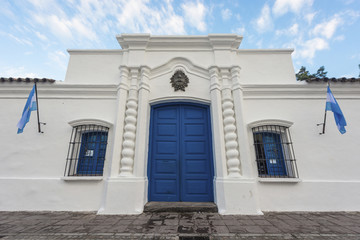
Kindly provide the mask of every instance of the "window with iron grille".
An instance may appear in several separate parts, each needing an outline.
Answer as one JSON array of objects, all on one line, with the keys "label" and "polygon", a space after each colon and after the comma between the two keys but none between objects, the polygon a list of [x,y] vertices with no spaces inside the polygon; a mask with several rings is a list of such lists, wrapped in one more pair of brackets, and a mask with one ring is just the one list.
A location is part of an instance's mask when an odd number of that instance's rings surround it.
[{"label": "window with iron grille", "polygon": [[65,171],[64,176],[102,176],[104,166],[107,143],[108,133],[109,129],[110,128],[94,124],[89,124],[85,125],[73,126],[71,137],[70,140]]},{"label": "window with iron grille", "polygon": [[255,151],[259,177],[270,178],[298,178],[298,173],[291,138],[288,126],[287,127],[276,125],[264,125],[252,128],[254,140]]}]

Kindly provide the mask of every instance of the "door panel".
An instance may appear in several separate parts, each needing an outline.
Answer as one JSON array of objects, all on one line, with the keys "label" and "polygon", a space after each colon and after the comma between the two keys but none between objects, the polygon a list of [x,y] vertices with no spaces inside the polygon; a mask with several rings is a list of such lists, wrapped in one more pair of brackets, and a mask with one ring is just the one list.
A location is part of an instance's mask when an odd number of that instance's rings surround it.
[{"label": "door panel", "polygon": [[[181,131],[182,143],[182,149],[183,157],[182,155],[181,180],[182,180],[181,197],[183,201],[213,201],[212,177],[211,170],[211,154],[209,126],[208,109],[195,106],[183,106],[181,109],[183,131]],[[203,169],[194,169],[190,166],[197,162],[200,166],[202,161]]]},{"label": "door panel", "polygon": [[179,116],[179,109],[175,106],[168,106],[157,109],[153,112],[152,127],[153,132],[151,141],[152,148],[150,166],[151,170],[150,198],[154,201],[180,201],[179,188],[179,170],[178,166],[179,162],[179,142],[178,138],[179,134],[179,124],[178,120]]},{"label": "door panel", "polygon": [[202,106],[187,104],[176,104],[154,107],[153,106],[152,111],[149,163],[149,200],[152,201],[213,201],[213,183],[212,156],[210,127],[209,110],[207,106]]}]

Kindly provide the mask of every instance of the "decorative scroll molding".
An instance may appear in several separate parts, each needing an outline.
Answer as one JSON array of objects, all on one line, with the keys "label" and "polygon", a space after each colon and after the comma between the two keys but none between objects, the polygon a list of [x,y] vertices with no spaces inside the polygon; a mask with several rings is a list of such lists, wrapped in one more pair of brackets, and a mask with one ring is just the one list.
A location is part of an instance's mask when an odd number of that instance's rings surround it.
[{"label": "decorative scroll molding", "polygon": [[238,66],[233,66],[230,71],[231,71],[232,83],[232,89],[233,91],[238,89],[242,90],[242,88],[239,79],[240,81],[240,72],[241,68]]},{"label": "decorative scroll molding", "polygon": [[172,77],[170,78],[171,80],[170,82],[175,91],[176,91],[180,90],[185,91],[185,89],[188,85],[189,81],[188,77],[186,75],[183,70],[176,70]]},{"label": "decorative scroll molding", "polygon": [[146,66],[142,66],[140,70],[140,77],[139,92],[142,89],[149,91],[150,91],[150,84],[149,80],[150,76],[150,68]]},{"label": "decorative scroll molding", "polygon": [[225,139],[226,153],[227,161],[228,177],[240,177],[240,167],[239,169],[240,164],[238,147],[235,116],[234,107],[231,88],[228,69],[222,69],[221,73],[222,73],[223,84],[222,97],[223,118]]},{"label": "decorative scroll molding", "polygon": [[125,66],[121,66],[119,67],[120,71],[120,84],[119,82],[118,90],[121,89],[128,91],[129,89],[128,79],[129,77],[129,68]]},{"label": "decorative scroll molding", "polygon": [[214,66],[214,67],[209,68],[210,78],[210,92],[216,89],[219,90],[220,90],[219,76],[219,72],[218,68]]},{"label": "decorative scroll molding", "polygon": [[138,73],[138,69],[134,67],[131,71],[131,82],[129,91],[129,95],[126,106],[127,108],[125,115],[124,139],[122,147],[123,147],[122,153],[120,173],[120,176],[132,176],[133,170],[134,159],[135,149],[136,129],[137,117],[137,109],[138,105],[137,100],[138,102],[137,96],[138,88],[137,90]]}]

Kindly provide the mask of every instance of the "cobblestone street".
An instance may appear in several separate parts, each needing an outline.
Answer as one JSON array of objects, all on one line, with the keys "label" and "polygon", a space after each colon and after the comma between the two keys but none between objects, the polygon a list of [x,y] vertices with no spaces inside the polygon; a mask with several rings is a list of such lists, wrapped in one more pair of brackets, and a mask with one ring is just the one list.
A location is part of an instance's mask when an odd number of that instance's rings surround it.
[{"label": "cobblestone street", "polygon": [[11,239],[164,239],[195,240],[218,239],[251,239],[255,240],[266,239],[270,240],[281,239],[360,239],[360,213],[347,213],[343,212],[329,213],[266,213],[261,216],[221,215],[214,213],[144,213],[140,215],[97,215],[93,213],[53,212],[1,212],[0,219],[0,240]]}]

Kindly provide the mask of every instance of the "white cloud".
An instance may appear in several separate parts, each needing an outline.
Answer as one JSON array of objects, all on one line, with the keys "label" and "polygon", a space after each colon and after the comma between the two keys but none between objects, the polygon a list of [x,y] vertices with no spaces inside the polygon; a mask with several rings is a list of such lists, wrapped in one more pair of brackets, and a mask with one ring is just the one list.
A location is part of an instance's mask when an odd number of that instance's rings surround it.
[{"label": "white cloud", "polygon": [[299,25],[295,23],[296,24],[294,24],[290,27],[289,31],[292,35],[296,35],[298,33],[299,29]]},{"label": "white cloud", "polygon": [[[153,34],[186,34],[183,17],[175,13],[172,0],[164,0],[155,5],[154,3],[148,0],[134,0],[130,1],[124,0],[109,0],[105,1],[97,0],[86,0],[68,1],[62,4],[52,0],[47,1],[45,0],[29,0],[34,7],[31,14],[33,22],[49,29],[53,36],[67,42],[72,41],[77,43],[81,42],[83,46],[95,43],[99,43],[103,35],[112,36],[117,33],[126,32],[132,33],[145,32]],[[184,6],[188,12],[188,20],[190,25],[195,27],[199,30],[206,30],[206,25],[204,20],[205,14],[205,7],[201,2],[187,4]],[[65,11],[66,7],[71,8],[71,11]],[[119,28],[122,32],[114,32]]]},{"label": "white cloud", "polygon": [[33,43],[29,40],[28,39],[14,36],[13,34],[0,31],[0,35],[5,36],[14,40],[19,43],[23,45],[33,46]]},{"label": "white cloud", "polygon": [[29,2],[38,9],[41,10],[46,10],[57,5],[56,1],[52,0],[28,0],[28,2]]},{"label": "white cloud", "polygon": [[5,1],[1,2],[0,12],[1,16],[4,16],[13,20],[14,20],[18,17],[10,10],[11,6],[9,2],[3,2]]},{"label": "white cloud", "polygon": [[245,27],[241,27],[237,28],[233,30],[232,29],[232,33],[238,34],[242,35],[245,34],[246,30]]},{"label": "white cloud", "polygon": [[313,28],[312,33],[313,34],[317,36],[322,36],[328,39],[330,39],[334,34],[338,26],[342,24],[343,22],[342,18],[340,16],[336,15],[329,21],[325,21],[322,23],[318,24]]},{"label": "white cloud", "polygon": [[272,10],[275,15],[276,16],[280,16],[285,14],[290,11],[295,13],[298,14],[302,9],[303,8],[307,6],[312,6],[313,2],[313,0],[276,0]]},{"label": "white cloud", "polygon": [[311,24],[314,18],[317,13],[315,12],[311,12],[313,13],[309,13],[304,16],[304,18],[310,26],[310,24]]},{"label": "white cloud", "polygon": [[34,16],[34,20],[40,24],[44,26],[49,28],[53,35],[62,39],[67,40],[65,39],[71,40],[72,38],[72,33],[71,29],[67,26],[69,25],[69,20],[65,19],[60,19],[58,16],[54,15],[39,15],[41,14]]},{"label": "white cloud", "polygon": [[275,33],[277,36],[286,35],[297,35],[299,31],[299,24],[296,23],[294,24],[289,28],[284,29],[280,30],[280,29],[275,31]]},{"label": "white cloud", "polygon": [[345,40],[345,36],[344,35],[341,35],[334,37],[334,40],[337,41],[341,41]]},{"label": "white cloud", "polygon": [[4,77],[23,78],[27,78],[25,77],[31,78],[40,77],[38,74],[31,72],[28,71],[22,66],[18,67],[7,67],[3,70],[1,72],[1,76]]},{"label": "white cloud", "polygon": [[298,50],[296,55],[298,55],[302,58],[306,59],[311,62],[314,57],[316,52],[322,50],[328,49],[329,47],[329,45],[327,41],[321,38],[315,38],[308,40],[302,44],[302,48],[301,48]]},{"label": "white cloud", "polygon": [[36,36],[43,41],[47,41],[48,40],[47,37],[39,32],[35,32]]},{"label": "white cloud", "polygon": [[222,17],[223,20],[225,21],[230,19],[232,15],[232,13],[230,9],[226,8],[227,9],[222,9],[221,13]]},{"label": "white cloud", "polygon": [[202,3],[198,1],[196,2],[187,2],[181,5],[185,19],[189,25],[195,28],[199,31],[204,32],[207,28],[205,20],[206,12],[206,8],[203,3]]},{"label": "white cloud", "polygon": [[53,62],[60,68],[64,70],[66,70],[67,58],[69,57],[62,51],[56,50],[58,51],[50,52],[48,54],[48,58]]},{"label": "white cloud", "polygon": [[265,32],[271,30],[273,26],[272,19],[270,15],[270,8],[266,3],[262,9],[260,16],[255,21],[256,30],[259,32]]}]

